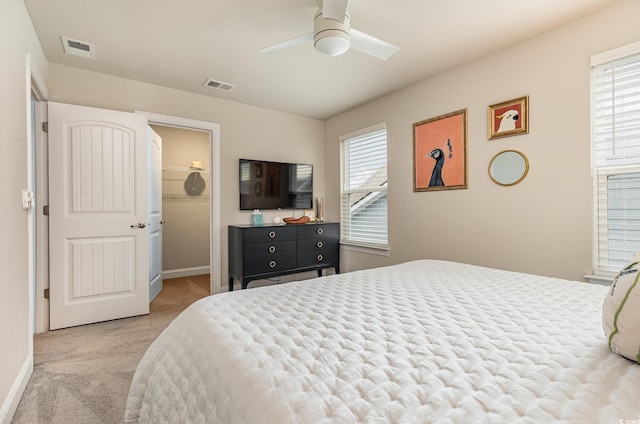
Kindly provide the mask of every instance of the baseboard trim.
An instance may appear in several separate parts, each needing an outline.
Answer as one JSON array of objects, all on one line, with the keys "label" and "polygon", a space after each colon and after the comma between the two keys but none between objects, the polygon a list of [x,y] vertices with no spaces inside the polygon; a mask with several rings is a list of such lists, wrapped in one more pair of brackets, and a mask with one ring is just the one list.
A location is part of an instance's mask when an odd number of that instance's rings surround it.
[{"label": "baseboard trim", "polygon": [[210,274],[210,266],[204,266],[200,267],[196,267],[168,270],[163,271],[162,274],[163,279],[178,278],[206,274]]},{"label": "baseboard trim", "polygon": [[20,371],[0,410],[0,424],[10,424],[17,409],[20,400],[23,394],[33,370],[33,355],[29,354]]}]

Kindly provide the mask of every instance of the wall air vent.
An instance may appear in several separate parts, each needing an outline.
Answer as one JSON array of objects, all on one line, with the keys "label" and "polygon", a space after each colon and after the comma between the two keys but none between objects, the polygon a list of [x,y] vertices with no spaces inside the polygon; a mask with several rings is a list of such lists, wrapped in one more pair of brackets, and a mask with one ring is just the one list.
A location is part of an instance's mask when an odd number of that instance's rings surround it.
[{"label": "wall air vent", "polygon": [[92,44],[77,40],[72,39],[65,36],[61,36],[65,53],[68,54],[82,57],[91,59],[95,59],[95,48]]},{"label": "wall air vent", "polygon": [[224,91],[231,91],[236,88],[236,85],[211,79],[208,79],[202,84],[206,87],[208,87]]}]

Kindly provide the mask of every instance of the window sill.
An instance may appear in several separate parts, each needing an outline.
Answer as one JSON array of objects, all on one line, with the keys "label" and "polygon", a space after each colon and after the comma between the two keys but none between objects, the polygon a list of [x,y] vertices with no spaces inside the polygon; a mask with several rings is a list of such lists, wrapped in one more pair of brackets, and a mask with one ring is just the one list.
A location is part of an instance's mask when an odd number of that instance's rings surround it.
[{"label": "window sill", "polygon": [[585,275],[584,278],[586,279],[588,283],[593,284],[603,285],[607,286],[611,285],[615,277],[611,276],[589,275]]},{"label": "window sill", "polygon": [[387,247],[376,247],[364,246],[352,244],[347,244],[343,242],[340,246],[342,250],[354,251],[356,252],[376,255],[383,256],[390,256],[390,249]]}]

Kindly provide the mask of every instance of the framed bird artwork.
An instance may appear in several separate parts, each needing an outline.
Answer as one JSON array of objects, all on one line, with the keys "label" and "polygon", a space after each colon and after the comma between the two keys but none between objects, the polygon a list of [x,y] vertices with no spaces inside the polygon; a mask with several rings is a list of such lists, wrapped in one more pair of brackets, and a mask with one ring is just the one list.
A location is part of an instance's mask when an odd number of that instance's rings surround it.
[{"label": "framed bird artwork", "polygon": [[413,124],[414,192],[459,189],[468,189],[467,172],[467,108],[418,122]]},{"label": "framed bird artwork", "polygon": [[488,107],[488,137],[490,140],[498,138],[528,133],[529,132],[528,121],[528,108],[529,97],[525,96],[516,99],[492,105]]}]

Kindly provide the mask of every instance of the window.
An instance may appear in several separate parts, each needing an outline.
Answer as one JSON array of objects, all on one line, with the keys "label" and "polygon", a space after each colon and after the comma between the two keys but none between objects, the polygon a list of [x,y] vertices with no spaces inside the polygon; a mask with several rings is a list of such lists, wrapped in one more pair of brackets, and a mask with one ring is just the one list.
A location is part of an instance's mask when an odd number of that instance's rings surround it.
[{"label": "window", "polygon": [[592,131],[592,161],[593,165],[595,205],[594,245],[594,272],[602,276],[618,272],[640,247],[640,42],[636,44],[592,57],[592,83],[591,87],[592,109],[591,113]]},{"label": "window", "polygon": [[341,243],[384,249],[388,248],[387,197],[387,133],[385,124],[380,124],[340,137],[341,147]]}]

